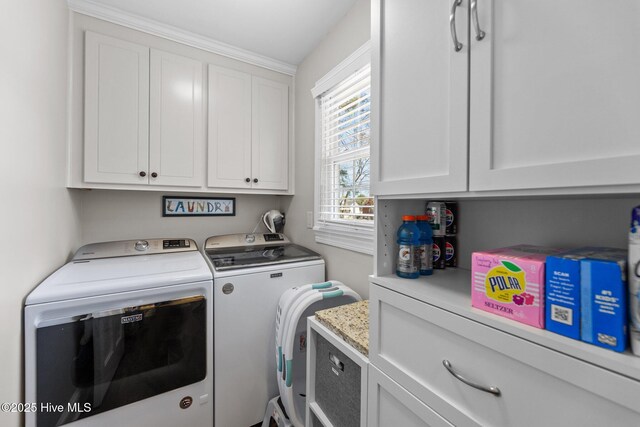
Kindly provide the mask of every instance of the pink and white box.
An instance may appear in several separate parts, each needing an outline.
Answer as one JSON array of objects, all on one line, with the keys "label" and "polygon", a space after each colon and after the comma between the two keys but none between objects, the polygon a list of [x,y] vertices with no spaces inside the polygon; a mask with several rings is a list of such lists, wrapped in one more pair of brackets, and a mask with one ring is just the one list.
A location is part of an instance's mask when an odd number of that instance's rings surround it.
[{"label": "pink and white box", "polygon": [[545,317],[544,302],[545,269],[546,257],[563,251],[563,249],[526,245],[519,245],[510,247],[472,253],[472,306],[501,316],[539,328],[544,328]]}]

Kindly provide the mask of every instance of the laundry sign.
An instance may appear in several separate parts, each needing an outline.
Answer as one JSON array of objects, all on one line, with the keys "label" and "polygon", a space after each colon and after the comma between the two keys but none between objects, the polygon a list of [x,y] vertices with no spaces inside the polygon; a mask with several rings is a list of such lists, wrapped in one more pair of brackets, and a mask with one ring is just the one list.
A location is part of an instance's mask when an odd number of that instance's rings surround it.
[{"label": "laundry sign", "polygon": [[235,198],[224,198],[218,197],[214,198],[200,197],[187,197],[163,196],[163,210],[162,212],[164,217],[191,216],[235,216]]}]

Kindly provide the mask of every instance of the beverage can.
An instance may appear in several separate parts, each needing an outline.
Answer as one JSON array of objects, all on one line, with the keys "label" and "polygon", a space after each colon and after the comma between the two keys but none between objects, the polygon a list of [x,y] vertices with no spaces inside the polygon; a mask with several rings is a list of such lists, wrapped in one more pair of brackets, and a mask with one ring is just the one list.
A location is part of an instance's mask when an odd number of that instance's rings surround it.
[{"label": "beverage can", "polygon": [[457,234],[458,222],[458,206],[457,202],[446,202],[445,216],[446,220],[446,235],[453,235]]},{"label": "beverage can", "polygon": [[445,263],[447,268],[453,268],[457,267],[457,237],[454,235],[447,235],[445,239]]},{"label": "beverage can", "polygon": [[629,304],[631,348],[634,355],[640,356],[640,206],[637,206],[632,209],[629,236],[628,259],[628,274]]},{"label": "beverage can", "polygon": [[433,269],[446,269],[445,246],[445,236],[433,236],[433,246],[432,250],[433,256]]},{"label": "beverage can", "polygon": [[417,225],[420,230],[420,242],[418,253],[419,251],[419,270],[420,274],[425,276],[433,274],[433,256],[432,252],[433,244],[433,238],[431,226],[428,222],[428,215],[419,215],[417,218]]},{"label": "beverage can", "polygon": [[426,215],[428,216],[428,220],[432,228],[433,236],[445,236],[446,232],[446,206],[444,202],[436,201],[432,201],[427,203],[426,208]]}]

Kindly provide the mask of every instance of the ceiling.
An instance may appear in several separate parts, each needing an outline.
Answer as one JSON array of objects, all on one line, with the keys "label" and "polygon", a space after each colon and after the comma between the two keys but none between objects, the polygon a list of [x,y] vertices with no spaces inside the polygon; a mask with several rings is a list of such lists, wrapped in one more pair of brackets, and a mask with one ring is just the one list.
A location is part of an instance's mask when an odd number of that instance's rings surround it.
[{"label": "ceiling", "polygon": [[163,0],[146,0],[142,1],[120,0],[93,0],[93,3],[98,3],[184,30],[265,56],[297,66],[347,12],[357,0]]}]

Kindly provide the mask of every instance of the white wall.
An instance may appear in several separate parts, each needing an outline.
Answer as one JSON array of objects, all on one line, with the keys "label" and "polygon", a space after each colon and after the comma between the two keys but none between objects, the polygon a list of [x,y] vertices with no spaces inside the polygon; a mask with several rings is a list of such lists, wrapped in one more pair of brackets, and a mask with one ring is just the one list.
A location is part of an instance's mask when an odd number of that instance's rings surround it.
[{"label": "white wall", "polygon": [[459,267],[470,268],[472,252],[524,243],[546,246],[567,247],[592,246],[602,246],[627,248],[631,208],[640,204],[640,195],[634,195],[610,197],[498,200],[466,200],[459,203],[460,210],[459,241]]},{"label": "white wall", "polygon": [[[77,246],[79,239],[76,194],[65,188],[66,157],[67,41],[68,14],[65,0],[22,0],[17,2],[4,2],[0,16],[0,52],[3,58],[0,68],[0,177],[3,206],[0,212],[3,242],[0,259],[1,279],[0,284],[0,402],[19,402],[23,400],[22,341],[22,308],[25,296],[41,281],[64,262]],[[21,415],[0,412],[0,426],[17,426],[21,424]]]},{"label": "white wall", "polygon": [[[201,248],[206,238],[213,235],[251,232],[263,213],[268,210],[280,208],[280,196],[252,195],[236,195],[236,216],[226,217],[162,217],[162,195],[172,193],[129,191],[92,190],[81,192],[82,240],[84,244],[103,241],[161,237],[184,237],[193,238]],[[260,220],[259,232],[268,232]],[[229,197],[233,195],[225,194],[220,197]]]},{"label": "white wall", "polygon": [[320,78],[370,39],[370,0],[358,0],[347,14],[330,32],[314,50],[299,66],[296,76],[295,117],[296,154],[295,158],[296,170],[296,196],[284,198],[283,208],[287,214],[287,223],[285,231],[291,239],[320,253],[324,256],[327,266],[327,278],[339,280],[351,287],[364,297],[368,297],[368,275],[373,272],[373,260],[370,256],[330,246],[315,243],[313,231],[306,228],[306,211],[313,211],[314,177],[314,120],[315,116],[314,103],[310,90]]}]

